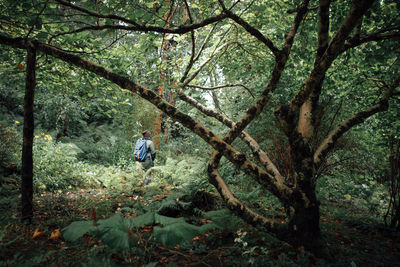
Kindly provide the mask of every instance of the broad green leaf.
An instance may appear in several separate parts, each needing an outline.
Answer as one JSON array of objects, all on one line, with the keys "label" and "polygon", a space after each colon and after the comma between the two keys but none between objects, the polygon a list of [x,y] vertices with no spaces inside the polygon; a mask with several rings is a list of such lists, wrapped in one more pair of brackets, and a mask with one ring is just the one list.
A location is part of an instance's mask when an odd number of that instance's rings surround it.
[{"label": "broad green leaf", "polygon": [[80,238],[85,234],[90,232],[96,229],[97,228],[93,225],[93,221],[78,221],[72,223],[68,226],[62,229],[62,233],[65,239],[68,241],[74,242]]},{"label": "broad green leaf", "polygon": [[127,224],[129,227],[130,228],[137,227],[141,227],[154,224],[155,219],[155,215],[154,212],[148,212],[144,214],[137,217],[129,218],[127,220]]},{"label": "broad green leaf", "polygon": [[154,227],[153,234],[156,240],[164,245],[169,246],[174,246],[182,243],[186,241],[190,241],[194,237],[202,233],[200,226],[196,226],[186,223],[175,223],[162,227],[157,227],[159,226]]}]

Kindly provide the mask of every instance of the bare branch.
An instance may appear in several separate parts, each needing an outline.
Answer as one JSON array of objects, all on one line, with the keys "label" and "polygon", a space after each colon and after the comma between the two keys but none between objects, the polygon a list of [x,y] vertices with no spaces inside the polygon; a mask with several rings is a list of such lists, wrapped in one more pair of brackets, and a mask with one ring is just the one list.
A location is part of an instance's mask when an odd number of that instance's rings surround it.
[{"label": "bare branch", "polygon": [[109,25],[95,26],[85,27],[68,32],[61,33],[58,36],[67,34],[76,33],[88,30],[94,30],[115,29],[132,31],[147,32],[169,33],[176,34],[183,34],[227,18],[227,15],[222,13],[213,17],[208,18],[202,21],[197,23],[193,23],[189,25],[182,25],[177,27],[167,28],[155,26],[148,26],[139,24],[135,21],[116,15],[110,14],[104,15],[78,6],[66,1],[62,0],[55,0],[61,4],[95,17],[102,18],[107,18],[120,21],[125,23],[129,25]]},{"label": "bare branch", "polygon": [[[297,130],[303,137],[306,142],[312,139],[314,132],[313,118],[315,117],[315,112],[319,98],[322,87],[323,77],[318,85],[316,85],[315,88],[311,94],[309,99],[304,102],[300,108]],[[319,18],[318,25],[318,46],[317,53],[315,59],[314,65],[315,67],[326,50],[328,46],[329,38],[329,16],[330,0],[320,0],[319,10],[318,14]]]},{"label": "bare branch", "polygon": [[84,8],[71,3],[67,1],[61,0],[55,0],[59,3],[63,5],[87,14],[98,18],[105,18],[117,20],[124,22],[131,25],[137,26],[139,27],[140,25],[134,21],[125,18],[117,15],[111,14],[104,15]]},{"label": "bare branch", "polygon": [[308,0],[304,0],[300,6],[298,7],[298,11],[294,19],[290,29],[286,36],[284,45],[282,51],[280,60],[286,62],[287,58],[288,57],[293,44],[294,38],[301,23],[304,17],[307,12],[307,7],[310,1]]},{"label": "bare branch", "polygon": [[201,64],[197,70],[192,73],[192,75],[183,82],[182,87],[184,87],[194,79],[201,71],[213,58],[220,50],[224,49],[228,46],[234,43],[235,42],[230,41],[226,43],[215,49],[213,52],[206,61]]},{"label": "bare branch", "polygon": [[193,64],[197,61],[204,49],[208,41],[215,29],[217,24],[214,24],[214,25],[206,37],[201,46],[196,56],[195,55],[195,42],[193,30],[191,33],[192,43],[192,47],[191,56],[188,64],[183,75],[180,80],[180,83],[184,83],[184,82],[186,79],[189,72],[193,66]]},{"label": "bare branch", "polygon": [[[287,10],[287,12],[288,14],[292,14],[298,12],[298,8],[299,7]],[[317,10],[319,7],[319,5],[313,5],[315,6],[309,7],[307,8],[307,12],[310,11]]]},{"label": "bare branch", "polygon": [[240,84],[230,84],[215,86],[211,87],[207,87],[196,85],[190,85],[192,84],[185,85],[188,87],[197,88],[205,90],[215,90],[223,88],[232,87],[242,87],[248,91],[254,99],[255,96],[254,95],[249,88],[244,85],[239,83]]},{"label": "bare branch", "polygon": [[[40,11],[36,16],[35,21],[33,24],[34,25],[36,25],[40,16],[42,15],[47,6],[48,2],[48,0],[45,1],[47,2],[45,2],[43,7]],[[32,32],[35,26],[32,26],[29,30],[26,36],[26,38],[29,38],[29,36]]]}]

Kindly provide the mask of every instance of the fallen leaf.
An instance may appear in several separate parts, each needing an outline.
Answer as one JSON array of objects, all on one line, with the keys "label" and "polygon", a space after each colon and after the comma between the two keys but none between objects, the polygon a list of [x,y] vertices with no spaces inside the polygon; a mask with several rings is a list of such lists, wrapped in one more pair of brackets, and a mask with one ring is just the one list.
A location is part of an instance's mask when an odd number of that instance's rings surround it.
[{"label": "fallen leaf", "polygon": [[61,228],[57,228],[56,230],[51,233],[50,240],[51,240],[55,241],[61,238],[62,236],[60,229]]},{"label": "fallen leaf", "polygon": [[32,234],[32,239],[34,239],[38,238],[42,236],[44,232],[40,232],[38,228],[37,227],[34,231],[33,236]]}]

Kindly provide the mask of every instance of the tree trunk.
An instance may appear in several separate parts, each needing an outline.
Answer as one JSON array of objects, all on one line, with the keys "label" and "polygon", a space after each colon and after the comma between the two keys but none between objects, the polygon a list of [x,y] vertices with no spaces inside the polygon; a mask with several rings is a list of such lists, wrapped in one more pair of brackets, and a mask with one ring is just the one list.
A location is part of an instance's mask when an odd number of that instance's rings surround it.
[{"label": "tree trunk", "polygon": [[295,246],[303,246],[308,250],[314,252],[324,248],[320,227],[320,218],[319,203],[316,198],[315,191],[315,187],[307,184],[307,188],[303,188],[303,190],[296,191],[294,194],[295,199],[287,211],[289,215],[289,231],[290,235],[288,238]]},{"label": "tree trunk", "polygon": [[31,223],[33,212],[32,202],[33,198],[33,155],[32,154],[34,126],[34,112],[33,108],[34,98],[34,92],[36,81],[35,67],[36,63],[36,50],[29,45],[27,47],[27,60],[26,83],[24,102],[24,117],[23,138],[22,161],[22,176],[21,189],[22,211],[22,220]]}]

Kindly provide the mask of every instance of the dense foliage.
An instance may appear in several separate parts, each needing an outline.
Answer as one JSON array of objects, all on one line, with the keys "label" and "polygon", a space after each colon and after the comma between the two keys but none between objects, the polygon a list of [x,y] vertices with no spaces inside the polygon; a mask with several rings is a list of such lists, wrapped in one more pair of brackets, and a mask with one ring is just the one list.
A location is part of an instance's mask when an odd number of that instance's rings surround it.
[{"label": "dense foliage", "polygon": [[[253,232],[261,231],[265,242],[279,242],[268,233],[300,250],[306,249],[324,257],[326,242],[320,242],[327,234],[326,218],[354,222],[355,218],[348,218],[340,208],[355,209],[367,218],[379,218],[374,224],[395,219],[400,193],[389,147],[400,139],[399,71],[400,4],[393,0],[315,1],[229,1],[172,0],[164,1],[142,0],[129,1],[1,0],[0,5],[0,174],[1,209],[11,206],[14,212],[17,208],[14,202],[20,182],[22,148],[28,139],[23,130],[27,121],[24,109],[25,86],[35,86],[32,183],[34,196],[64,198],[84,191],[103,190],[109,195],[125,194],[131,199],[129,205],[117,208],[105,206],[100,220],[92,210],[89,218],[76,215],[77,223],[67,219],[60,227],[66,241],[100,242],[102,248],[92,252],[97,256],[110,249],[116,253],[119,262],[131,263],[136,252],[142,265],[157,258],[137,248],[138,243],[155,250],[165,246],[190,246],[187,242],[199,236],[234,234],[233,244],[242,254],[246,263],[262,264],[261,257],[269,254],[266,244],[253,243]],[[133,146],[144,129],[149,129],[158,148],[156,166],[148,171],[156,193],[148,195],[142,186],[144,173],[132,157]],[[24,79],[29,74],[26,51],[36,50],[35,85]],[[8,223],[0,232],[0,243],[10,230]],[[227,219],[237,222],[237,227],[217,223]],[[295,257],[287,258],[275,255],[271,259],[292,262]],[[12,222],[10,212],[1,219]],[[205,247],[191,244],[201,253]],[[89,264],[100,260],[94,256]],[[257,231],[246,223],[257,225]],[[347,265],[355,263],[343,258]],[[37,264],[45,260],[37,257]]]}]

